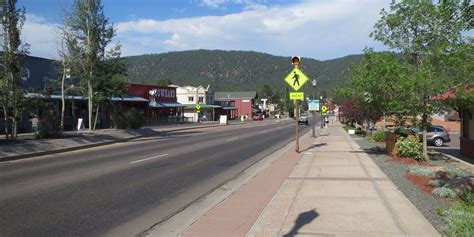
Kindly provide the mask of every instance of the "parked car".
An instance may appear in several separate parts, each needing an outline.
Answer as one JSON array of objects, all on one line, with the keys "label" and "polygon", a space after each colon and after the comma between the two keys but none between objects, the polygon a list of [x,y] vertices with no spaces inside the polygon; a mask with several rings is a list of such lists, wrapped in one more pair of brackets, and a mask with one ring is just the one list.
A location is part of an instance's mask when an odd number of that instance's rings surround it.
[{"label": "parked car", "polygon": [[263,114],[261,113],[255,113],[254,115],[253,113],[252,119],[255,120],[263,120]]},{"label": "parked car", "polygon": [[[436,146],[439,147],[443,146],[446,142],[450,142],[451,141],[448,130],[445,128],[441,126],[437,126],[433,125],[434,126],[429,126],[427,129],[427,142]],[[422,129],[418,127],[411,127],[410,130],[414,133],[418,134],[420,137],[420,141],[422,137]]]},{"label": "parked car", "polygon": [[303,124],[308,125],[308,115],[306,113],[302,113],[298,119],[299,124]]}]

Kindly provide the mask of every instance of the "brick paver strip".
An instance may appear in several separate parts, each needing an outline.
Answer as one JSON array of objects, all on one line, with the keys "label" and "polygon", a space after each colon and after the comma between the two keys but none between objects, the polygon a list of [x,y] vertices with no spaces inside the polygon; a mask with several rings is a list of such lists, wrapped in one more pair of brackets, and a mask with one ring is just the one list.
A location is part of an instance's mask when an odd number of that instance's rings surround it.
[{"label": "brick paver strip", "polygon": [[[256,176],[248,183],[240,188],[229,197],[218,205],[183,233],[182,237],[220,237],[224,236],[228,237],[239,236],[237,237],[245,236],[251,228],[261,213],[277,192],[280,187],[289,176],[304,153],[295,153],[294,146],[263,171]],[[312,144],[313,140],[307,133],[301,140],[300,149],[304,149]]]}]

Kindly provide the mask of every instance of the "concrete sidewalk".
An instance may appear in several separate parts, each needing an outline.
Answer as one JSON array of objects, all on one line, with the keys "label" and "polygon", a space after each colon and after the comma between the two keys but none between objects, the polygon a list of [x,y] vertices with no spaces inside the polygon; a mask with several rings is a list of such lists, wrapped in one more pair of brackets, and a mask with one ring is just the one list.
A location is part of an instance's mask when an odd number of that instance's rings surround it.
[{"label": "concrete sidewalk", "polygon": [[[182,236],[374,236],[441,236],[409,200],[404,196],[371,159],[347,134],[339,124],[322,130],[320,135],[315,139],[305,135],[301,140],[301,149],[306,151],[299,153],[289,151],[254,178],[217,206],[183,233]],[[274,187],[280,183],[279,189]]]}]

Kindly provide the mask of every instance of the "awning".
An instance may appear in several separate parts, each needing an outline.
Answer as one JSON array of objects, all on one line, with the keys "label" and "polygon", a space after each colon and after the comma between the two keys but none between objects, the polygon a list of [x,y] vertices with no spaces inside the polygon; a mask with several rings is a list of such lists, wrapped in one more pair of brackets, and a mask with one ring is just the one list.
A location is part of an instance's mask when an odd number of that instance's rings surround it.
[{"label": "awning", "polygon": [[153,101],[154,102],[150,102],[149,105],[150,107],[157,108],[164,108],[165,106],[160,103]]},{"label": "awning", "polygon": [[[200,103],[201,109],[218,109],[223,107],[218,105],[201,104]],[[187,110],[188,109],[195,109],[196,105],[197,104],[185,104]]]},{"label": "awning", "polygon": [[223,110],[235,110],[239,108],[236,107],[223,107]]},{"label": "awning", "polygon": [[144,98],[140,97],[132,96],[125,96],[123,97],[112,97],[111,100],[114,101],[118,101],[135,102],[148,102],[148,100]]},{"label": "awning", "polygon": [[165,107],[185,107],[186,105],[176,102],[170,102],[172,103],[166,102],[158,102],[161,104]]}]

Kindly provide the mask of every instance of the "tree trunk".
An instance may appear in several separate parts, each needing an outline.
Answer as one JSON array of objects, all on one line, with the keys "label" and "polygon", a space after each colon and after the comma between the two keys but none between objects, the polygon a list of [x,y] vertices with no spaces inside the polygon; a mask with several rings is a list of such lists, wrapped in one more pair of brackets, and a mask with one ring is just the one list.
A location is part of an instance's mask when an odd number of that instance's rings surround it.
[{"label": "tree trunk", "polygon": [[[92,98],[93,100],[92,91],[92,85],[91,78],[89,78],[87,85],[88,83],[88,127],[89,131],[92,131],[92,121],[93,107]],[[89,73],[91,74],[90,76],[92,77],[92,72]]]},{"label": "tree trunk", "polygon": [[387,114],[383,113],[383,131],[386,131],[386,115]]},{"label": "tree trunk", "polygon": [[17,123],[16,119],[18,115],[18,110],[17,105],[18,107],[17,98],[17,92],[13,74],[11,74],[12,84],[12,106],[13,110],[12,119],[11,138],[11,140],[16,140],[17,138]]},{"label": "tree trunk", "polygon": [[4,116],[4,122],[5,138],[7,140],[11,139],[10,138],[9,134],[10,134],[8,127],[9,129],[9,124],[8,111],[7,113],[8,106],[3,105],[5,106],[3,106]]},{"label": "tree trunk", "polygon": [[422,135],[423,139],[423,155],[425,158],[425,160],[429,160],[429,157],[427,151],[427,132],[428,120],[428,116],[424,114],[422,116],[422,125],[423,131]]},{"label": "tree trunk", "polygon": [[93,130],[95,131],[98,118],[100,106],[100,103],[98,103],[96,111],[95,120],[94,119]]},{"label": "tree trunk", "polygon": [[60,133],[62,133],[64,129],[64,125],[65,107],[65,91],[64,87],[65,81],[66,69],[63,65],[63,73],[61,85],[61,100],[62,104],[61,111],[60,130]]}]

